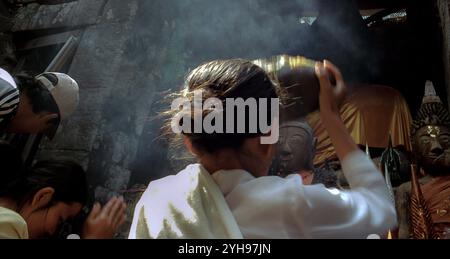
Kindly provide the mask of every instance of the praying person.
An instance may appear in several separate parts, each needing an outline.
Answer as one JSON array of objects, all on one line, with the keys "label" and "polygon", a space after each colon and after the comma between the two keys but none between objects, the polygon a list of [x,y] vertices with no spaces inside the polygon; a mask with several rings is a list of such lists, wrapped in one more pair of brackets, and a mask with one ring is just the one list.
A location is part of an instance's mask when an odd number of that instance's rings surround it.
[{"label": "praying person", "polygon": [[[151,182],[136,206],[129,239],[178,238],[248,238],[253,239],[282,238],[366,238],[372,234],[381,235],[396,225],[395,208],[382,175],[365,154],[357,147],[341,121],[337,103],[343,98],[346,86],[339,70],[330,61],[316,63],[316,74],[320,82],[320,111],[323,122],[333,143],[351,188],[347,191],[328,189],[322,185],[303,185],[299,175],[292,175],[285,178],[267,175],[274,156],[276,144],[266,144],[262,141],[269,133],[259,127],[256,132],[234,133],[225,132],[201,133],[186,131],[181,133],[185,146],[197,159],[198,163],[189,165],[179,173]],[[205,109],[200,115],[204,119],[213,112],[228,112],[226,98],[250,100],[269,100],[258,104],[258,120],[267,116],[272,131],[277,130],[277,116],[272,116],[270,100],[279,97],[278,88],[263,69],[248,61],[236,59],[213,61],[202,65],[191,72],[187,78],[183,95],[189,98],[196,91],[203,91],[203,104],[212,98],[221,102],[224,109]],[[227,128],[225,124],[233,123],[232,129],[239,123],[247,123],[242,127],[247,128],[252,117],[246,115],[245,120],[224,121],[223,128]],[[336,87],[331,86],[329,73],[336,79]],[[192,126],[195,119],[191,117]]]}]

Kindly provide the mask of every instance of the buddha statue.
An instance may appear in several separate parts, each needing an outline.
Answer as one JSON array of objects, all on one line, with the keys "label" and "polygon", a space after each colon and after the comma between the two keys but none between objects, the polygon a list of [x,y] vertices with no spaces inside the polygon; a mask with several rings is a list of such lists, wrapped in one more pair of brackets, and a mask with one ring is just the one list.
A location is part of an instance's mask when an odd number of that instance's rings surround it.
[{"label": "buddha statue", "polygon": [[329,170],[316,168],[314,167],[313,163],[315,152],[315,144],[316,140],[314,136],[313,131],[309,125],[305,122],[299,121],[289,121],[284,123],[280,127],[280,139],[278,148],[277,163],[277,174],[281,176],[286,176],[292,174],[298,174],[302,177],[303,183],[307,185],[316,184],[323,184],[327,187],[336,187],[337,178],[334,172]]},{"label": "buddha statue", "polygon": [[[408,238],[412,237],[419,238],[421,236],[429,238],[450,238],[450,115],[438,96],[437,96],[432,83],[428,81],[426,87],[425,95],[422,104],[412,125],[411,129],[413,153],[415,161],[425,176],[421,179],[415,179],[414,174],[411,183],[405,183],[398,188],[396,196],[396,202],[399,220],[399,238]],[[415,221],[416,215],[429,214],[432,233],[423,233],[417,236],[418,229],[429,229],[424,226],[419,226]],[[423,199],[423,206],[417,209],[417,204],[421,204],[421,199]],[[415,210],[423,210],[423,212],[417,214]],[[429,224],[425,222],[422,224]]]}]

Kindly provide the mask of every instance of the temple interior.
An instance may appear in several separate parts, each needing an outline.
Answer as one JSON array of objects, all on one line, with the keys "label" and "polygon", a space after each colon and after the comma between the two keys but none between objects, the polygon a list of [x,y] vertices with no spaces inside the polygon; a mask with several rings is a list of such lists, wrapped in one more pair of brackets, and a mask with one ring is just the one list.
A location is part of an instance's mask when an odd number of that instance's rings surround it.
[{"label": "temple interior", "polygon": [[[129,205],[128,219],[117,238],[124,238],[128,235],[133,206],[149,182],[174,173],[184,167],[193,157],[164,137],[161,129],[164,122],[158,115],[169,106],[164,98],[182,86],[187,72],[204,62],[215,59],[242,58],[250,60],[264,59],[280,55],[291,57],[301,56],[313,60],[329,60],[340,68],[350,90],[341,108],[341,117],[356,144],[369,155],[382,172],[386,170],[383,166],[398,162],[394,177],[389,180],[394,193],[398,194],[400,186],[411,181],[410,168],[413,150],[410,126],[421,107],[427,83],[431,82],[436,94],[448,110],[450,91],[450,3],[446,0],[318,0],[314,1],[300,0],[273,1],[269,0],[237,0],[221,1],[195,0],[132,0],[126,1],[109,0],[0,0],[0,66],[13,75],[25,73],[35,76],[47,70],[69,74],[78,82],[80,89],[79,109],[68,119],[62,122],[52,142],[41,135],[5,134],[2,138],[20,148],[25,163],[31,164],[37,160],[61,158],[75,160],[87,171],[91,199],[105,201],[113,195],[122,194]],[[316,107],[307,100],[300,107],[312,111],[295,118],[309,124],[314,135],[315,145],[313,163],[314,168],[331,171],[333,176],[323,176],[325,180],[311,180],[315,183],[333,182],[331,186],[348,187],[332,144],[323,125]],[[274,163],[270,174],[280,174],[280,164]],[[306,89],[305,98],[316,98]]]}]

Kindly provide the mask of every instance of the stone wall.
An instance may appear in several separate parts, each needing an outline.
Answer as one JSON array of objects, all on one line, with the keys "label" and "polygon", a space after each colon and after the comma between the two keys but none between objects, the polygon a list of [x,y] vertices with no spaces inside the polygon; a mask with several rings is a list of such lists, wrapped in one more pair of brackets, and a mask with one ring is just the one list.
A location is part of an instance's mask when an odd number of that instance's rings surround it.
[{"label": "stone wall", "polygon": [[[66,121],[62,122],[55,139],[51,142],[44,140],[37,155],[37,159],[60,158],[67,158],[78,161],[88,170],[88,175],[92,190],[96,190],[96,199],[104,200],[126,188],[130,174],[129,164],[134,158],[137,149],[136,138],[142,133],[142,126],[139,130],[133,122],[139,118],[135,108],[125,105],[133,99],[145,98],[148,91],[137,92],[134,86],[138,87],[136,75],[131,61],[127,59],[126,47],[129,38],[133,33],[138,6],[138,0],[133,0],[125,2],[118,0],[80,0],[76,1],[53,1],[51,5],[33,3],[24,5],[18,8],[11,24],[8,35],[20,33],[29,34],[36,32],[46,35],[67,31],[81,30],[81,34],[78,39],[79,44],[68,73],[80,84],[80,105],[76,112]],[[89,167],[98,163],[105,166],[91,168]],[[9,47],[0,46],[5,50]]]},{"label": "stone wall", "polygon": [[51,5],[29,4],[19,9],[13,23],[12,31],[22,31],[37,30],[69,27],[72,28],[80,26],[87,26],[97,24],[105,3],[105,0],[79,0],[63,4]]},{"label": "stone wall", "polygon": [[[291,39],[291,33],[281,17],[275,17],[276,23],[269,23],[266,17],[272,17],[271,9],[262,14],[255,3],[239,13],[240,1],[230,1],[230,6],[207,4],[209,11],[199,16],[198,6],[203,5],[205,1],[191,0],[96,0],[54,1],[49,0],[38,3],[18,5],[14,15],[0,13],[0,31],[0,62],[14,57],[13,35],[39,33],[44,35],[76,30],[80,31],[78,48],[68,72],[80,84],[80,106],[73,116],[62,123],[53,142],[43,141],[36,159],[68,158],[78,161],[87,169],[91,190],[97,200],[103,201],[113,195],[120,194],[133,183],[146,183],[151,180],[177,171],[177,165],[170,164],[182,155],[169,152],[168,143],[160,139],[162,122],[157,116],[168,104],[163,102],[164,92],[181,86],[186,71],[204,61],[216,58],[244,57],[249,59],[283,53],[289,46],[300,44],[302,39]],[[447,8],[449,0],[436,0],[439,7],[445,41],[445,50],[447,78],[447,90],[449,85],[448,73],[450,56],[450,38]],[[239,21],[249,13],[259,13],[261,20]],[[240,29],[247,33],[238,33]],[[14,1],[24,3],[28,1]]]},{"label": "stone wall", "polygon": [[[76,112],[67,120],[62,122],[55,139],[51,141],[43,140],[35,159],[70,159],[81,163],[87,170],[92,198],[103,202],[114,195],[123,194],[129,202],[128,221],[119,237],[126,237],[133,209],[134,196],[139,195],[142,185],[138,192],[127,190],[137,160],[141,161],[148,170],[139,173],[146,178],[140,183],[165,175],[172,170],[165,167],[167,163],[167,146],[165,142],[153,142],[160,134],[161,120],[152,120],[162,109],[161,99],[165,90],[180,84],[188,67],[183,60],[183,51],[173,36],[174,27],[170,21],[177,15],[172,12],[172,7],[176,2],[131,0],[126,2],[119,0],[79,0],[61,4],[43,5],[34,3],[16,7],[15,14],[8,17],[9,27],[0,31],[1,57],[6,57],[7,52],[14,56],[15,51],[12,38],[16,36],[39,37],[63,33],[76,31],[79,43],[68,72],[80,85],[80,104]],[[142,4],[145,10],[138,11]],[[144,154],[138,158],[138,151]],[[161,19],[164,15],[168,19]]]}]

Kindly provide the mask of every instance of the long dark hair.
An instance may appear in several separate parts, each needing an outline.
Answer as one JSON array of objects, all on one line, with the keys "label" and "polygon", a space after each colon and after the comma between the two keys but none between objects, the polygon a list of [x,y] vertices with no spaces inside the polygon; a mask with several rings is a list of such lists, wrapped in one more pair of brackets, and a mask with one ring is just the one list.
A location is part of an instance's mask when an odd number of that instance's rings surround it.
[{"label": "long dark hair", "polygon": [[34,195],[39,190],[43,188],[50,187],[55,190],[53,197],[53,200],[68,203],[78,202],[84,205],[87,201],[87,182],[85,170],[76,162],[68,160],[47,160],[38,162],[31,168],[31,172],[27,175],[24,187],[29,190],[30,195]]},{"label": "long dark hair", "polygon": [[[176,97],[181,97],[189,99],[194,104],[194,92],[201,90],[203,105],[208,98],[215,98],[222,102],[224,118],[223,125],[226,129],[226,98],[236,99],[241,98],[245,101],[250,98],[258,99],[265,99],[278,98],[281,89],[271,79],[263,69],[249,61],[240,59],[232,59],[230,60],[218,60],[209,62],[202,65],[193,70],[187,77],[184,88]],[[246,133],[191,133],[183,132],[183,135],[190,139],[191,143],[196,149],[211,153],[224,148],[240,148],[246,139],[252,137],[259,136],[263,134],[259,126],[256,133],[249,133],[248,129],[249,121],[249,114],[247,113],[245,117]],[[271,125],[271,102],[268,100],[266,110],[269,116],[266,121]],[[173,110],[166,113],[170,120],[178,112]],[[203,110],[201,114],[204,119],[209,114],[209,110]],[[236,130],[237,124],[236,109],[233,124]],[[169,130],[170,121],[166,126],[166,130]],[[194,113],[190,118],[194,118]],[[259,103],[257,103],[258,107],[259,112]],[[194,125],[193,120],[191,125]]]},{"label": "long dark hair", "polygon": [[[2,143],[0,146],[1,154],[6,154],[5,151],[12,151],[8,158],[3,156],[0,158],[2,171],[0,174],[0,197],[5,197],[15,200],[20,208],[40,190],[47,187],[54,188],[53,202],[62,202],[70,204],[76,202],[83,204],[87,203],[87,185],[86,174],[83,168],[78,164],[72,161],[65,160],[45,161],[38,162],[31,168],[25,168],[21,162],[20,153],[8,144]],[[9,169],[4,171],[4,168]]]}]

